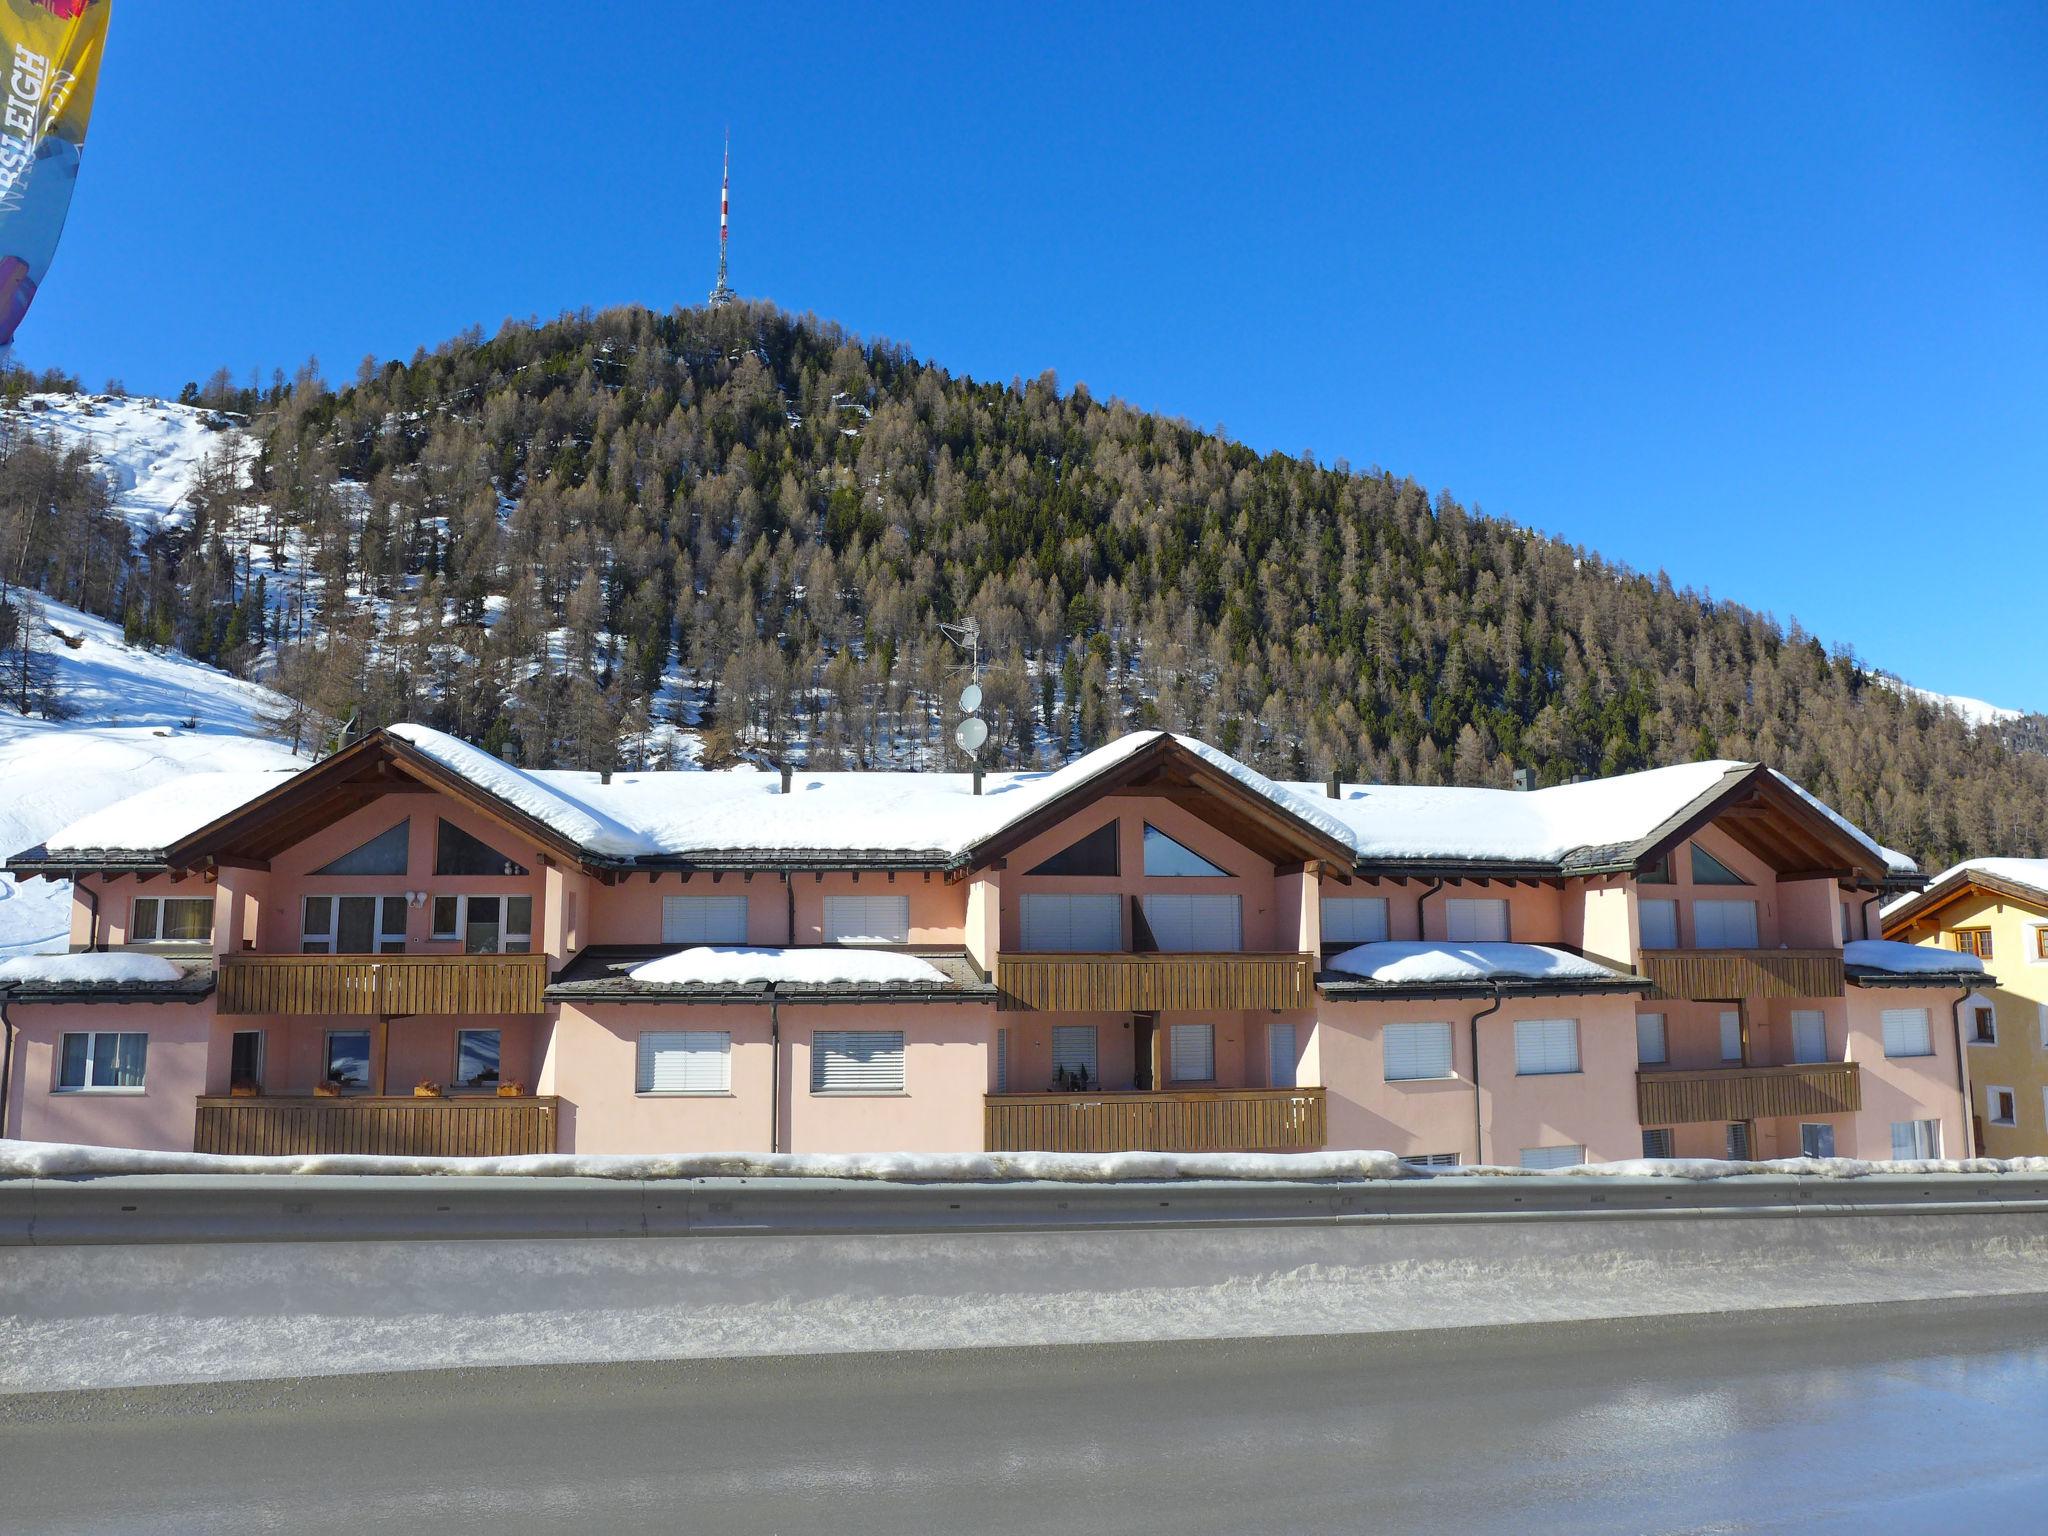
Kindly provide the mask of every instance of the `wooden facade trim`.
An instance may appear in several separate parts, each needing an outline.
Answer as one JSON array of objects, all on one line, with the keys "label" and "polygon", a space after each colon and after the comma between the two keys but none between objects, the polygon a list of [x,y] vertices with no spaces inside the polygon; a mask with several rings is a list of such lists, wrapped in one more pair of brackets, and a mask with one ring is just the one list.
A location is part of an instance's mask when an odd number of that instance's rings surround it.
[{"label": "wooden facade trim", "polygon": [[1302,952],[1268,953],[1039,953],[998,955],[996,970],[999,1009],[1004,1011],[1153,1012],[1168,1010],[1294,1009],[1307,1006],[1312,997],[1313,957]]},{"label": "wooden facade trim", "polygon": [[1186,1090],[1153,1092],[1004,1094],[985,1097],[985,1148],[990,1151],[1118,1152],[1123,1151],[1306,1151],[1322,1149],[1328,1135],[1325,1089],[1324,1088]]},{"label": "wooden facade trim", "polygon": [[546,1010],[547,958],[544,954],[480,955],[236,955],[221,956],[217,980],[217,1011],[224,1015],[320,1015],[377,1017],[464,1014],[536,1014]]},{"label": "wooden facade trim", "polygon": [[1824,998],[1841,996],[1845,987],[1842,953],[1833,949],[1789,950],[1714,949],[1710,950],[1643,950],[1640,969],[1652,984],[1652,996],[1671,1000],[1722,1001],[1768,998]]},{"label": "wooden facade trim", "polygon": [[230,1155],[356,1154],[410,1156],[509,1156],[555,1152],[560,1100],[551,1096],[430,1098],[349,1096],[334,1098],[198,1098],[193,1150]]},{"label": "wooden facade trim", "polygon": [[1824,1116],[1854,1113],[1862,1108],[1859,1064],[1852,1062],[1829,1062],[1770,1067],[1738,1067],[1692,1071],[1646,1070],[1637,1074],[1639,1119],[1647,1127],[1703,1122],[1726,1122],[1785,1116]]}]

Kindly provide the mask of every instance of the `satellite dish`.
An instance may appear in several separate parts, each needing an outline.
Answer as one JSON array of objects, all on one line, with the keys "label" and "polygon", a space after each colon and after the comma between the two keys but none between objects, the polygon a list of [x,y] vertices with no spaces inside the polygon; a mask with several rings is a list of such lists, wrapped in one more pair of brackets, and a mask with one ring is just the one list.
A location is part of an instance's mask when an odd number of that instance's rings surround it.
[{"label": "satellite dish", "polygon": [[961,722],[955,733],[955,741],[963,751],[971,755],[977,753],[989,736],[987,723],[977,718],[969,718]]},{"label": "satellite dish", "polygon": [[971,714],[980,708],[983,697],[982,690],[978,684],[971,683],[964,688],[959,697],[959,706],[963,712]]}]

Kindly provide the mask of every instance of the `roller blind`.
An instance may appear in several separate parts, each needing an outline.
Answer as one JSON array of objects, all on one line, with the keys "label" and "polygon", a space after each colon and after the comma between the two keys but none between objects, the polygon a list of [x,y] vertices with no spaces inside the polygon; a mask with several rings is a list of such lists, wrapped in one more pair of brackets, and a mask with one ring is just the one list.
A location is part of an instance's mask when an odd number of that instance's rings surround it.
[{"label": "roller blind", "polygon": [[1055,1026],[1052,1031],[1052,1052],[1054,1073],[1076,1074],[1085,1069],[1089,1083],[1099,1082],[1097,1032],[1095,1025],[1081,1026]]},{"label": "roller blind", "polygon": [[909,898],[903,895],[830,895],[823,899],[823,929],[826,942],[909,943]]},{"label": "roller blind", "polygon": [[1825,1021],[1822,1011],[1801,1009],[1791,1012],[1795,1063],[1817,1063],[1827,1060]]},{"label": "roller blind", "polygon": [[1887,1057],[1911,1057],[1932,1055],[1932,1049],[1928,1010],[1924,1009],[1901,1008],[1883,1010],[1881,1016],[1884,1052]]},{"label": "roller blind", "polygon": [[662,905],[662,937],[666,944],[745,944],[747,937],[747,899],[744,895],[718,896],[665,896]]},{"label": "roller blind", "polygon": [[1544,1075],[1576,1072],[1580,1070],[1578,1024],[1575,1019],[1553,1019],[1549,1020],[1519,1020],[1514,1027],[1518,1075]]},{"label": "roller blind", "polygon": [[1297,1086],[1297,1041],[1296,1026],[1290,1023],[1270,1025],[1268,1032],[1268,1085],[1277,1088],[1291,1088]]},{"label": "roller blind", "polygon": [[1501,898],[1452,898],[1445,902],[1445,920],[1446,938],[1456,942],[1506,942],[1509,938],[1508,902]]},{"label": "roller blind", "polygon": [[1123,950],[1121,897],[1113,894],[1024,894],[1021,899],[1021,948],[1026,951],[1055,952],[1118,952]]},{"label": "roller blind", "polygon": [[1242,949],[1241,898],[1236,895],[1148,894],[1143,897],[1143,911],[1160,951],[1193,952],[1234,952]]},{"label": "roller blind", "polygon": [[813,1037],[811,1056],[811,1091],[815,1094],[843,1093],[852,1094],[902,1093],[905,1089],[904,1038],[903,1031],[818,1031]]},{"label": "roller blind", "polygon": [[1175,1024],[1170,1027],[1170,1066],[1173,1080],[1186,1082],[1208,1082],[1214,1080],[1214,1028],[1208,1024]]},{"label": "roller blind", "polygon": [[1324,942],[1354,944],[1385,942],[1388,937],[1388,903],[1385,897],[1324,897],[1321,902],[1321,927]]},{"label": "roller blind", "polygon": [[1388,1024],[1383,1031],[1384,1078],[1388,1081],[1447,1078],[1453,1075],[1452,1032],[1448,1022]]},{"label": "roller blind", "polygon": [[1695,948],[1754,948],[1758,946],[1757,904],[1752,900],[1702,899],[1693,902]]},{"label": "roller blind", "polygon": [[710,1031],[646,1033],[639,1037],[637,1091],[644,1093],[720,1093],[730,1091],[730,1033]]},{"label": "roller blind", "polygon": [[1639,1014],[1636,1020],[1639,1064],[1661,1064],[1668,1060],[1665,1016],[1659,1013]]},{"label": "roller blind", "polygon": [[1520,1165],[1525,1169],[1554,1169],[1579,1165],[1585,1162],[1583,1145],[1571,1145],[1522,1149],[1520,1156]]},{"label": "roller blind", "polygon": [[1678,948],[1676,900],[1666,898],[1639,900],[1640,948],[1653,950]]}]

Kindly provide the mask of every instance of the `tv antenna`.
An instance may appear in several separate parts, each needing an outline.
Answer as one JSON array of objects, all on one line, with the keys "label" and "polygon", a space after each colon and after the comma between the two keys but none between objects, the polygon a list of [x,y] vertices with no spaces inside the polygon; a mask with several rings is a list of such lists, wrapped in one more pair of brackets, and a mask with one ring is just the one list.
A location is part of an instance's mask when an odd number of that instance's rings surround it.
[{"label": "tv antenna", "polygon": [[979,622],[971,616],[956,624],[941,621],[938,626],[943,635],[969,652],[970,679],[957,698],[963,716],[954,733],[955,744],[975,764],[976,788],[978,794],[980,767],[979,754],[989,737],[988,724],[977,714],[983,702],[983,691],[979,682]]}]

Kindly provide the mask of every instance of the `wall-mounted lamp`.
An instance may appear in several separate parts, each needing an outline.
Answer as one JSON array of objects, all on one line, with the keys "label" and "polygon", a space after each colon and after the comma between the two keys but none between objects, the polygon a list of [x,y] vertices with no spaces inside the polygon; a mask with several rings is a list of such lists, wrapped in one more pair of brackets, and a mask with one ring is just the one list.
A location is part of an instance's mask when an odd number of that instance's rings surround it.
[{"label": "wall-mounted lamp", "polygon": [[429,898],[429,893],[425,891],[409,891],[405,893],[408,904],[415,909],[420,909],[425,906]]}]

